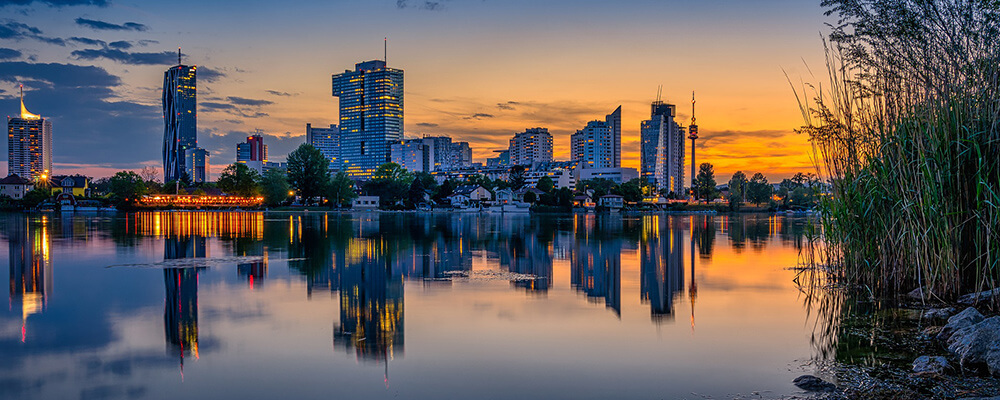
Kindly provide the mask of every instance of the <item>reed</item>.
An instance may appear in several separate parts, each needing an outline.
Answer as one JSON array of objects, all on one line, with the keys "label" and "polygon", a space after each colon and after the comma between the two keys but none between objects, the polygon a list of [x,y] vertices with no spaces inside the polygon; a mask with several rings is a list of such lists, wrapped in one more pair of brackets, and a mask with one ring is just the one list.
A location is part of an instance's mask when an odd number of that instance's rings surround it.
[{"label": "reed", "polygon": [[1000,92],[997,81],[1000,68],[1000,2],[993,0],[823,0],[828,15],[838,19],[825,42],[829,85],[794,90],[806,121],[801,132],[809,135],[817,155],[816,164],[831,184],[823,203],[824,246],[814,255],[816,262],[828,266],[833,280],[862,287],[876,296],[891,296],[918,288],[945,301],[965,293],[995,288],[1000,280],[1000,121]]}]

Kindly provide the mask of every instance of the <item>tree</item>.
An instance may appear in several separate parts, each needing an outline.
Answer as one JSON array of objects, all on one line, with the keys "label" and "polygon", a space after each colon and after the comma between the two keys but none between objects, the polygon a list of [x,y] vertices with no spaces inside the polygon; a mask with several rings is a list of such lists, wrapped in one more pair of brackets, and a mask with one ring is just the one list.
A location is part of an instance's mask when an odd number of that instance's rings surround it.
[{"label": "tree", "polygon": [[291,187],[287,181],[287,177],[284,170],[275,168],[266,171],[261,179],[260,188],[264,198],[265,203],[271,206],[279,205],[289,199]]},{"label": "tree", "polygon": [[731,210],[737,210],[741,207],[745,200],[747,181],[746,175],[741,171],[737,171],[731,178],[729,182],[729,197],[728,199]]},{"label": "tree", "polygon": [[446,179],[438,188],[434,196],[434,200],[439,202],[452,195],[456,186],[456,184],[450,179]]},{"label": "tree", "polygon": [[406,198],[410,185],[414,178],[411,174],[398,164],[389,162],[380,165],[375,172],[370,180],[364,183],[363,190],[367,195],[380,197],[380,204],[385,207],[391,207]]},{"label": "tree", "polygon": [[541,191],[547,193],[551,192],[554,188],[554,183],[552,179],[548,176],[544,176],[538,180],[537,185],[536,183],[536,188]]},{"label": "tree", "polygon": [[584,180],[577,183],[577,190],[583,192],[589,190],[593,190],[592,196],[595,200],[603,196],[617,191],[619,186],[609,179],[597,178],[598,179]]},{"label": "tree", "polygon": [[714,173],[714,168],[712,164],[708,163],[704,163],[700,165],[698,174],[694,184],[696,198],[700,198],[709,201],[714,200],[718,195]]},{"label": "tree", "polygon": [[520,165],[516,165],[510,168],[509,177],[508,181],[511,189],[516,190],[520,189],[524,186],[526,181],[525,174],[525,167]]},{"label": "tree", "polygon": [[525,193],[523,197],[523,201],[527,203],[535,203],[537,200],[537,196],[534,192],[530,191],[529,191]]},{"label": "tree", "polygon": [[[413,174],[413,179],[420,180],[426,191],[427,190],[433,191],[437,188],[438,184],[435,178],[430,174],[426,172],[417,172]],[[476,176],[481,176],[480,174]],[[488,181],[488,177],[486,180]]]},{"label": "tree", "polygon": [[51,197],[51,189],[44,187],[37,187],[27,192],[22,199],[23,205],[27,208],[34,208]]},{"label": "tree", "polygon": [[759,172],[754,174],[747,186],[747,191],[746,200],[753,203],[759,207],[761,203],[767,202],[771,195],[772,189],[766,178],[762,173]]},{"label": "tree", "polygon": [[635,178],[619,186],[617,194],[623,196],[625,202],[639,203],[643,198],[643,193],[642,180],[638,178]]},{"label": "tree", "polygon": [[135,204],[141,196],[145,194],[147,189],[144,179],[139,175],[132,171],[119,171],[109,179],[110,198],[118,205],[128,205]]},{"label": "tree", "polygon": [[309,144],[303,144],[287,156],[287,174],[290,185],[296,190],[298,195],[302,197],[306,204],[310,203],[314,197],[322,195],[328,184],[329,178],[329,160],[316,148]]},{"label": "tree", "polygon": [[414,206],[424,202],[424,197],[426,194],[426,190],[421,179],[413,179],[408,191],[407,197],[410,203]]},{"label": "tree", "polygon": [[249,168],[248,166],[242,163],[232,163],[223,170],[218,179],[217,184],[219,189],[227,193],[242,196],[256,196],[259,192],[259,188],[258,183],[261,178],[257,171]]},{"label": "tree", "polygon": [[329,182],[326,191],[326,198],[330,201],[332,206],[337,207],[345,207],[349,205],[353,199],[358,196],[354,189],[354,183],[344,171],[339,171]]}]

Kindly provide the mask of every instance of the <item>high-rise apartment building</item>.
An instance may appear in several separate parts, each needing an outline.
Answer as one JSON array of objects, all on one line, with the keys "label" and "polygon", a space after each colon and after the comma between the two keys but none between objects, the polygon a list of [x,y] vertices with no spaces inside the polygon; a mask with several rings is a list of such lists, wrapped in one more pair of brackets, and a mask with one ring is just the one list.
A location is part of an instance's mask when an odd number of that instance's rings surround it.
[{"label": "high-rise apartment building", "polygon": [[209,164],[209,152],[205,149],[196,146],[195,148],[187,149],[185,155],[185,169],[192,183],[203,183],[209,181],[209,173],[210,169]]},{"label": "high-rise apartment building", "polygon": [[676,109],[674,105],[657,101],[652,103],[650,120],[641,121],[641,177],[659,189],[664,189],[679,194],[684,192],[685,130],[675,122]]},{"label": "high-rise apartment building", "polygon": [[492,158],[488,158],[486,164],[487,168],[504,168],[510,166],[510,153],[509,149],[505,150],[496,150],[493,152],[497,153],[497,156]]},{"label": "high-rise apartment building", "polygon": [[472,163],[472,153],[471,148],[468,142],[453,142],[451,137],[443,136],[424,136],[423,141],[433,141],[434,151],[434,170],[450,170],[470,167]]},{"label": "high-rise apartment building", "polygon": [[307,123],[306,128],[306,142],[318,149],[329,162],[329,169],[332,171],[339,171],[344,170],[344,164],[341,156],[340,147],[340,132],[337,125],[331,124],[329,128],[315,128]]},{"label": "high-rise apartment building", "polygon": [[517,133],[510,139],[509,148],[510,165],[524,165],[529,166],[537,162],[550,162],[553,158],[553,140],[551,135],[546,128],[528,128],[525,132]]},{"label": "high-rise apartment building", "polygon": [[431,172],[436,170],[434,161],[435,157],[435,149],[433,140],[423,139],[410,139],[391,144],[391,161],[412,172]]},{"label": "high-rise apartment building", "polygon": [[374,60],[356,64],[354,71],[347,71],[332,76],[332,95],[339,98],[339,109],[340,151],[348,174],[355,177],[366,178],[370,177],[377,167],[390,160],[390,143],[402,140],[404,124],[403,115],[403,70],[388,68],[383,60]]},{"label": "high-rise apartment building", "polygon": [[197,148],[196,79],[196,66],[181,65],[179,60],[179,65],[172,67],[165,72],[163,86],[162,101],[165,126],[163,142],[163,159],[164,181],[168,182],[181,179],[186,172],[184,163],[187,149]]},{"label": "high-rise apartment building", "polygon": [[250,168],[255,170],[259,173],[263,174],[264,166],[268,159],[267,146],[263,142],[262,131],[258,130],[255,133],[248,137],[245,143],[241,143],[237,144],[236,153],[236,162],[245,164]]},{"label": "high-rise apartment building", "polygon": [[8,175],[16,175],[29,180],[47,179],[51,176],[52,164],[52,122],[40,116],[28,112],[24,104],[22,88],[21,99],[21,108],[19,117],[8,117]]},{"label": "high-rise apartment building", "polygon": [[606,116],[604,121],[595,120],[588,123],[584,129],[578,131],[571,136],[571,160],[580,162],[580,167],[584,169],[597,168],[619,168],[621,164],[621,107],[619,106],[614,112]]}]

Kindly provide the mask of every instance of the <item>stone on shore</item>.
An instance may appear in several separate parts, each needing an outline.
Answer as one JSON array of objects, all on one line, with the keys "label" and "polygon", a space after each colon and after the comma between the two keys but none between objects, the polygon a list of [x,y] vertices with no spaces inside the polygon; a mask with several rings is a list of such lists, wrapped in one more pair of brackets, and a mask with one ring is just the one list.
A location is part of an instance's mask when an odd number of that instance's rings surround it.
[{"label": "stone on shore", "polygon": [[913,363],[913,372],[920,374],[924,373],[933,374],[942,374],[945,370],[951,368],[946,358],[941,356],[919,356]]},{"label": "stone on shore", "polygon": [[926,310],[923,314],[923,319],[946,319],[950,317],[956,313],[955,309],[950,307],[944,308],[935,308]]},{"label": "stone on shore", "polygon": [[922,288],[918,287],[907,294],[907,297],[918,300],[923,300],[926,298],[925,296]]},{"label": "stone on shore", "polygon": [[793,382],[797,387],[806,391],[815,392],[831,392],[837,388],[834,384],[827,382],[822,379],[812,375],[803,375],[794,379]]},{"label": "stone on shore", "polygon": [[948,341],[955,332],[959,330],[979,323],[986,318],[974,308],[970,307],[957,314],[950,317],[947,324],[942,329],[936,338],[942,341]]},{"label": "stone on shore", "polygon": [[968,294],[961,296],[958,300],[959,303],[967,305],[971,305],[983,302],[989,302],[994,300],[1000,297],[1000,288],[995,289],[981,292]]},{"label": "stone on shore", "polygon": [[948,349],[959,358],[961,365],[976,364],[985,364],[991,374],[995,376],[1000,376],[1000,316],[986,319],[978,323],[955,330],[948,340]]}]

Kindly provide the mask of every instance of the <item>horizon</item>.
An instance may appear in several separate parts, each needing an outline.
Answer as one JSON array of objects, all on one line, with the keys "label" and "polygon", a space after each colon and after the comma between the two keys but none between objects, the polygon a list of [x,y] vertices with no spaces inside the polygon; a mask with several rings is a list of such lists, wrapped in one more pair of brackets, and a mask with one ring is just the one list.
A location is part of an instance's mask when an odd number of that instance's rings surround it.
[{"label": "horizon", "polygon": [[[388,37],[388,66],[405,70],[405,137],[444,136],[471,143],[474,162],[484,162],[516,133],[530,127],[547,127],[554,138],[554,159],[569,159],[569,135],[622,105],[622,167],[639,168],[639,127],[662,84],[664,101],[678,106],[678,124],[690,124],[689,92],[697,91],[700,134],[697,163],[711,162],[721,183],[736,171],[763,172],[773,182],[800,172],[815,172],[808,138],[792,131],[804,124],[790,82],[816,79],[808,69],[823,60],[819,28],[824,18],[819,4],[772,0],[749,6],[733,0],[711,5],[633,1],[607,9],[598,2],[544,4],[447,1],[413,5],[403,1],[328,4],[316,2],[275,9],[265,3],[235,11],[216,5],[191,5],[200,11],[186,18],[175,15],[187,2],[138,7],[99,1],[29,1],[27,5],[0,6],[19,14],[0,23],[0,106],[13,111],[18,101],[16,86],[25,83],[25,106],[53,122],[53,175],[83,174],[97,178],[150,165],[162,170],[163,123],[159,100],[163,71],[176,63],[176,47],[182,47],[184,64],[199,66],[198,145],[210,150],[212,179],[235,158],[235,145],[260,128],[276,162],[304,141],[306,123],[321,127],[337,124],[337,98],[330,95],[330,76],[364,61],[383,58],[383,37]],[[245,22],[263,18],[290,24],[281,32]],[[326,15],[345,16],[343,23],[319,27],[308,22]],[[381,33],[356,35],[377,20]],[[326,43],[324,31],[301,33],[310,26],[334,31]],[[593,21],[600,17],[608,26],[578,26],[580,21]],[[770,23],[776,16],[795,17],[781,26]],[[628,58],[600,57],[633,49]],[[217,20],[224,11],[232,14],[232,20]],[[718,25],[698,31],[704,21]],[[176,23],[178,32],[164,30]],[[0,169],[6,171],[6,154]],[[343,14],[323,14],[327,9]]]}]

